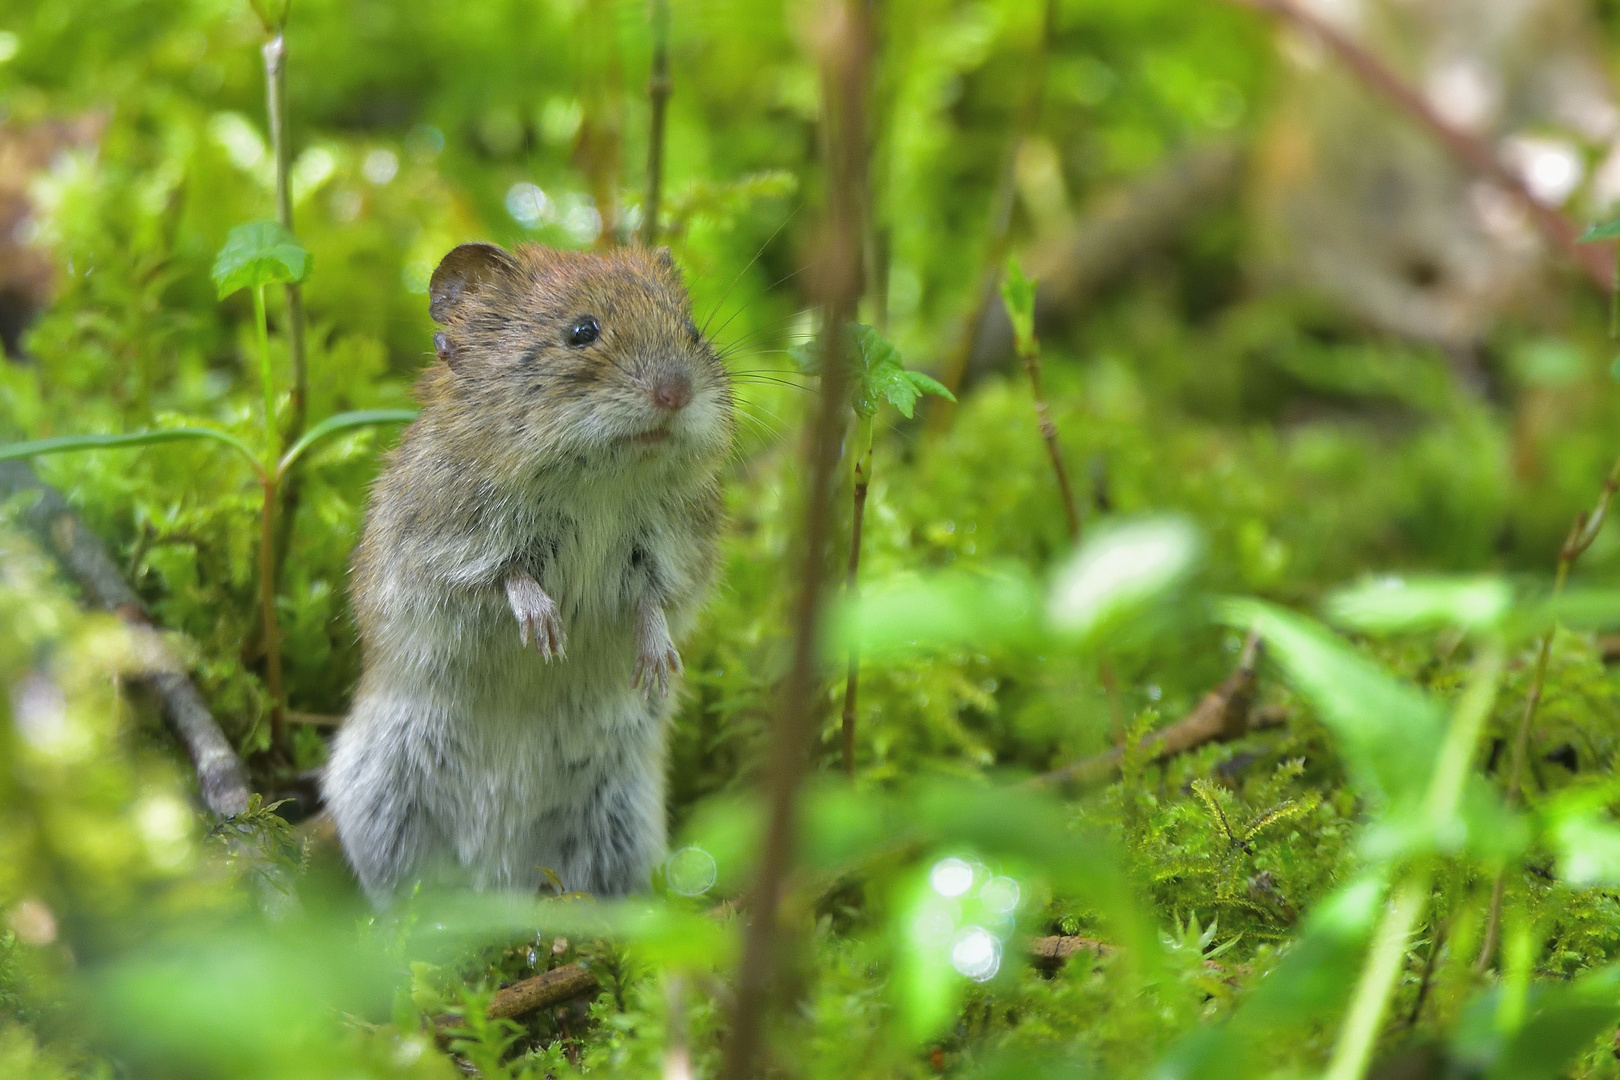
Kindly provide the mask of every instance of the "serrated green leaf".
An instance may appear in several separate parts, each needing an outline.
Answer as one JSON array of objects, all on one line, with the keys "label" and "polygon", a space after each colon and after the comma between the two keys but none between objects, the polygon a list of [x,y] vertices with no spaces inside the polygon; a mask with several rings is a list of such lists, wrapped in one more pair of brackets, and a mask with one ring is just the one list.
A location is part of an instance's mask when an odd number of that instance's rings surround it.
[{"label": "serrated green leaf", "polygon": [[[851,405],[861,417],[872,417],[885,401],[909,419],[913,416],[916,400],[925,393],[955,399],[944,386],[923,373],[908,371],[899,350],[874,328],[860,323],[849,323],[846,341],[852,378]],[[808,371],[816,371],[816,360],[811,353],[795,353],[801,367]]]},{"label": "serrated green leaf", "polygon": [[1585,243],[1594,242],[1620,237],[1620,217],[1616,217],[1604,222],[1594,223],[1579,237],[1577,242]]},{"label": "serrated green leaf", "polygon": [[1001,293],[1007,313],[1012,324],[1020,353],[1034,345],[1034,315],[1036,295],[1036,287],[1034,281],[1027,277],[1016,257],[1012,256],[1008,260],[1001,286]]},{"label": "serrated green leaf", "polygon": [[231,229],[210,274],[222,299],[243,288],[250,288],[276,283],[295,283],[304,280],[311,266],[310,255],[289,231],[276,222],[264,221],[241,225]]}]

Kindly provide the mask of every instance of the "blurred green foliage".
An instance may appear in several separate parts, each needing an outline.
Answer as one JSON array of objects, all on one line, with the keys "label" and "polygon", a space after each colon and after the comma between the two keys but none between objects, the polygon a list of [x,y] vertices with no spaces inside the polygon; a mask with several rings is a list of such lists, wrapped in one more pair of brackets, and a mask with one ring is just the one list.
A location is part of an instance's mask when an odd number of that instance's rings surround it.
[{"label": "blurred green foliage", "polygon": [[[1618,1077],[1620,682],[1600,632],[1617,620],[1602,585],[1620,567],[1620,535],[1611,524],[1584,557],[1555,637],[1519,806],[1501,797],[1559,543],[1619,452],[1611,346],[1596,297],[1529,324],[1504,320],[1480,347],[1483,377],[1440,348],[1375,333],[1318,298],[1246,284],[1251,237],[1240,199],[1205,207],[1175,246],[1063,328],[1041,329],[1048,398],[1084,505],[1090,547],[1070,553],[1026,382],[993,372],[962,393],[949,427],[929,426],[924,369],[937,369],[980,297],[997,189],[1040,39],[1041,11],[1022,0],[891,0],[880,7],[870,201],[877,263],[859,328],[880,465],[864,508],[863,604],[839,610],[839,643],[860,642],[863,666],[856,778],[836,781],[841,680],[829,677],[800,868],[787,909],[797,934],[774,1058],[784,1076],[1305,1076],[1324,1068],[1385,915],[1386,898],[1419,881],[1426,911],[1409,937],[1375,1024],[1378,1058],[1423,1075]],[[752,793],[787,659],[803,372],[790,355],[810,337],[810,288],[797,274],[823,195],[814,9],[759,0],[675,0],[664,229],[712,337],[738,381],[742,425],[728,475],[723,579],[697,635],[670,744],[670,815],[677,846],[715,879],[672,864],[643,900],[598,904],[420,896],[395,911],[364,910],[331,853],[288,818],[326,750],[318,727],[300,725],[291,769],[262,755],[268,724],[255,608],[259,499],[251,465],[195,442],[40,459],[181,646],[215,714],[252,764],[265,799],[211,828],[149,703],[125,688],[143,642],[109,619],[81,614],[42,553],[12,531],[0,531],[0,1077],[714,1076],[760,817]],[[457,241],[589,245],[640,215],[649,57],[646,10],[629,0],[14,0],[0,13],[0,122],[7,133],[56,118],[93,116],[94,143],[64,148],[27,184],[33,215],[19,223],[55,264],[54,299],[0,369],[0,432],[6,439],[116,433],[196,422],[253,442],[260,415],[254,322],[244,294],[220,302],[208,280],[229,231],[273,214],[260,53],[266,25],[285,21],[296,236],[314,266],[307,283],[311,424],[350,410],[401,410],[430,351],[426,283],[437,259]],[[1059,235],[1090,208],[1213,139],[1253,141],[1276,88],[1269,30],[1233,5],[1063,0],[1046,76],[1045,102],[1018,171],[1014,247]],[[316,446],[303,461],[301,497],[278,601],[291,707],[339,714],[360,663],[344,596],[346,567],[389,428],[354,428]],[[1257,622],[1269,644],[1258,708],[1278,721],[1159,763],[1139,739],[1185,713],[1229,672]],[[585,962],[601,992],[512,1021],[483,1016],[500,986],[566,963]],[[1040,793],[1030,776],[1120,746],[1109,782],[1079,792]],[[1503,872],[1501,953],[1478,967],[1493,879]],[[1063,964],[1024,956],[1030,937],[1064,935],[1089,941]],[[290,384],[284,326],[270,337],[275,386]],[[1463,738],[1464,692],[1495,690]],[[1482,658],[1506,658],[1480,690]]]}]

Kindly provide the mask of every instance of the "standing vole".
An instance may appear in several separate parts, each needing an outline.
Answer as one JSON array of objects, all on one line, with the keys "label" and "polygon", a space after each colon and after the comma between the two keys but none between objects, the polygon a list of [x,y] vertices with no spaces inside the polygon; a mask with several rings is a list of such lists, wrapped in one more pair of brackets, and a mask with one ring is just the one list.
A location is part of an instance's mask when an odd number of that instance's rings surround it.
[{"label": "standing vole", "polygon": [[665,845],[664,732],[681,666],[675,642],[689,627],[714,574],[720,513],[717,472],[731,441],[732,395],[726,372],[690,318],[690,302],[667,250],[590,253],[466,243],[448,254],[430,279],[430,314],[444,329],[434,337],[438,355],[417,384],[422,408],[375,485],[352,569],[352,594],[363,651],[363,672],[350,715],[338,734],[322,788],[345,852],[369,895],[381,902],[412,882],[533,891],[554,871],[567,889],[613,897],[644,886]]}]

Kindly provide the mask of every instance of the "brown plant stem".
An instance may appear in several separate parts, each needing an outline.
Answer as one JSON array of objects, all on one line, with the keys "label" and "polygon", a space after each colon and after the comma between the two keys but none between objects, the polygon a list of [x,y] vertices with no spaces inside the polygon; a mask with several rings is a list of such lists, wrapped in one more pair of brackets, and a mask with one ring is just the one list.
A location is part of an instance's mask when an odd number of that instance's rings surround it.
[{"label": "brown plant stem", "polygon": [[272,754],[287,754],[285,704],[278,620],[275,605],[276,587],[275,564],[276,512],[278,484],[273,470],[267,470],[262,482],[261,539],[259,557],[260,601],[265,652],[267,689],[270,696],[270,746]]},{"label": "brown plant stem", "polygon": [[170,731],[184,747],[193,764],[202,799],[212,813],[223,818],[246,810],[250,792],[244,766],[174,652],[157,632],[147,608],[121,574],[106,547],[54,487],[41,481],[25,461],[0,462],[0,499],[26,495],[19,510],[20,521],[47,544],[90,603],[108,611],[145,638],[141,652],[148,662],[132,679],[152,694]]},{"label": "brown plant stem", "polygon": [[651,0],[651,26],[653,38],[653,51],[648,93],[650,107],[646,202],[642,224],[642,245],[651,248],[657,243],[663,176],[667,104],[672,92],[668,53],[669,29],[669,0]]},{"label": "brown plant stem", "polygon": [[584,120],[579,133],[576,150],[602,226],[595,245],[600,249],[611,249],[620,243],[619,196],[623,152],[622,75],[615,5],[609,0],[589,0],[585,7],[586,26],[586,65],[590,72]]},{"label": "brown plant stem", "polygon": [[[1539,643],[1530,685],[1514,740],[1505,801],[1510,808],[1522,802],[1522,781],[1530,734],[1542,699],[1555,630],[1555,625],[1545,631]],[[1595,540],[1604,523],[1609,505],[1620,485],[1620,460],[1617,460],[1606,477],[1593,510],[1578,513],[1560,550],[1552,593],[1555,598],[1563,591],[1573,565]],[[1473,968],[1478,973],[1483,973],[1494,959],[1499,940],[1505,889],[1505,871],[1503,867],[1493,877],[1492,892],[1481,949]]]},{"label": "brown plant stem", "polygon": [[826,221],[815,260],[814,288],[823,303],[819,402],[807,443],[799,579],[793,610],[793,651],[767,765],[768,821],[762,843],[760,866],[747,908],[750,916],[736,981],[736,993],[721,1080],[748,1080],[758,1074],[765,1041],[765,1024],[777,979],[780,945],[779,906],[793,865],[798,824],[798,790],[805,771],[816,726],[818,650],[830,540],[833,486],[848,407],[844,326],[854,314],[861,289],[861,211],[866,173],[865,103],[870,37],[865,0],[828,0],[817,38],[825,104],[828,195]]},{"label": "brown plant stem", "polygon": [[[864,435],[864,454],[857,445],[857,456],[855,460],[850,550],[846,574],[846,595],[852,602],[857,594],[864,516],[871,471],[872,455],[870,419],[859,421]],[[852,644],[848,655],[845,694],[841,722],[842,759],[845,773],[853,778],[855,771],[855,762],[859,668],[859,651]]]},{"label": "brown plant stem", "polygon": [[1418,91],[1377,56],[1295,0],[1227,0],[1235,4],[1263,11],[1299,28],[1318,40],[1364,83],[1423,128],[1463,164],[1515,197],[1525,208],[1539,230],[1551,245],[1573,261],[1605,295],[1614,288],[1615,257],[1613,244],[1578,244],[1582,229],[1561,212],[1534,199],[1523,179],[1500,161],[1492,145],[1445,120]]},{"label": "brown plant stem", "polygon": [[1031,382],[1035,408],[1040,430],[1047,449],[1062,501],[1068,535],[1072,545],[1078,546],[1081,535],[1080,519],[1071,484],[1062,456],[1057,429],[1052,417],[1044,391],[1039,345],[1032,331],[1028,340],[1018,341],[1018,350]]},{"label": "brown plant stem", "polygon": [[[1006,260],[1016,196],[1017,162],[1021,148],[1038,121],[1042,109],[1049,56],[1056,33],[1058,0],[1045,0],[1042,32],[1030,67],[1028,92],[1015,120],[992,198],[989,241],[982,260],[975,302],[942,366],[940,381],[954,394],[960,389],[987,314],[995,306],[999,281]],[[928,428],[934,433],[947,428],[957,406],[950,398],[940,397],[929,402]]]}]

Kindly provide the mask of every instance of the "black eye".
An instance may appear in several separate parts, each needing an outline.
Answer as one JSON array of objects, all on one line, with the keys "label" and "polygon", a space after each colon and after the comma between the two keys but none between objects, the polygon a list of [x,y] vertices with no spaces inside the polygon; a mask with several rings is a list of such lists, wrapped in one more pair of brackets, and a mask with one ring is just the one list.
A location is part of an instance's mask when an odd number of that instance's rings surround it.
[{"label": "black eye", "polygon": [[569,343],[574,346],[584,346],[596,341],[600,334],[600,326],[598,320],[593,316],[585,316],[575,321],[570,330],[568,336]]},{"label": "black eye", "polygon": [[685,325],[686,332],[693,341],[701,340],[701,333],[695,323],[688,319]]}]

